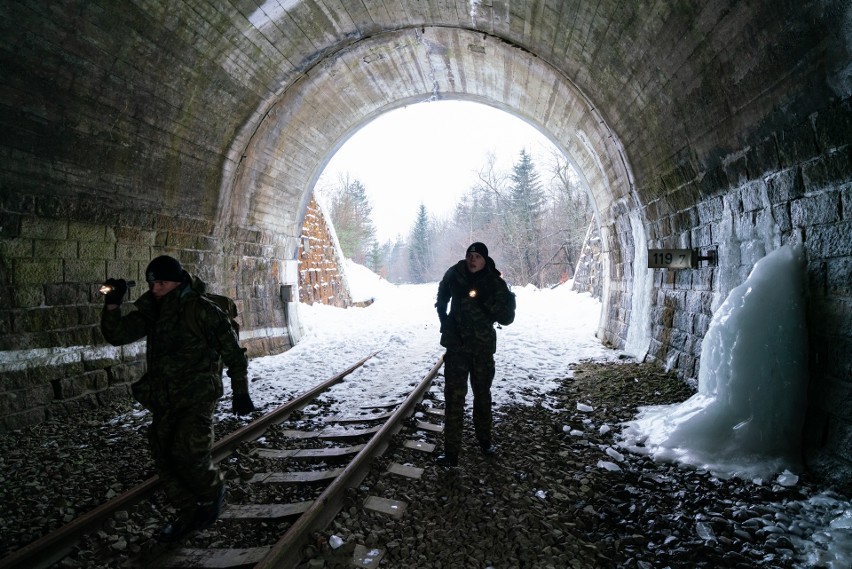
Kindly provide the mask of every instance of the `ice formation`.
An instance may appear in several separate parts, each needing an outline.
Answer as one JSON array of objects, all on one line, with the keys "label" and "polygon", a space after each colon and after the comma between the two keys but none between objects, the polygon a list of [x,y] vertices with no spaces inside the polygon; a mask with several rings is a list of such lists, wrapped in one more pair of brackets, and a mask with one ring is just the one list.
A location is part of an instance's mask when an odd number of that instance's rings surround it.
[{"label": "ice formation", "polygon": [[683,403],[642,408],[635,421],[628,423],[623,433],[623,446],[635,451],[650,453],[655,459],[677,461],[708,469],[721,476],[768,477],[785,469],[796,471],[801,467],[801,435],[806,407],[807,373],[807,339],[805,315],[804,258],[801,246],[785,245],[759,260],[744,283],[733,289],[714,315],[702,344],[697,394]]}]

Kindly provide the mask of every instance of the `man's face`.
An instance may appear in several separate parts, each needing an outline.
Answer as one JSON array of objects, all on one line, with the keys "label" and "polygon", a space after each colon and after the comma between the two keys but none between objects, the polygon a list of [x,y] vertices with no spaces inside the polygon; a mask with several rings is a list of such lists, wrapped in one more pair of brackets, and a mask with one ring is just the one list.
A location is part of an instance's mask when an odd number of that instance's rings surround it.
[{"label": "man's face", "polygon": [[180,282],[172,281],[155,280],[149,282],[149,288],[156,299],[159,300],[180,285]]},{"label": "man's face", "polygon": [[469,272],[475,273],[481,270],[485,267],[486,262],[484,257],[478,253],[474,252],[466,254],[466,262]]}]

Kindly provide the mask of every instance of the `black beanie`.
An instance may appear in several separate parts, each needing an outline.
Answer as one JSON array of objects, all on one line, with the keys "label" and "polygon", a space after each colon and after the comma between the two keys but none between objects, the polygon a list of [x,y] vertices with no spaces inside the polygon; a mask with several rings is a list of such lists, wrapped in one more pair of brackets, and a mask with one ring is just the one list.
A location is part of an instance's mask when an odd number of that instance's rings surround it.
[{"label": "black beanie", "polygon": [[167,255],[163,255],[152,260],[146,268],[146,281],[150,283],[154,281],[165,281],[182,282],[184,279],[182,266],[178,260]]},{"label": "black beanie", "polygon": [[489,257],[488,256],[488,249],[486,245],[480,242],[476,242],[471,244],[466,251],[466,254],[472,253],[476,253],[480,255],[485,258]]}]

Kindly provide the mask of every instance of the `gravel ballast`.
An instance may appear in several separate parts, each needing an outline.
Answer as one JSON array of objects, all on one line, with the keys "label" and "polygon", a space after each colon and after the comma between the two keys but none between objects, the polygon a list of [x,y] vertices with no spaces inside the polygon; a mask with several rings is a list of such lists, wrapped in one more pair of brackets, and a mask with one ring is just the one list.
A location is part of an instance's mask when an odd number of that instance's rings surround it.
[{"label": "gravel ballast", "polygon": [[[401,444],[411,437],[437,443],[435,435],[414,428],[416,421],[431,420],[424,413],[412,419],[391,448],[376,461],[360,487],[350,490],[345,508],[326,530],[317,534],[308,548],[302,568],[349,567],[355,545],[385,550],[380,567],[436,569],[455,568],[498,568],[815,567],[832,565],[808,562],[820,556],[804,547],[834,513],[805,508],[800,504],[828,489],[815,487],[804,472],[795,486],[718,478],[706,472],[662,463],[619,450],[616,439],[622,422],[634,419],[637,406],[671,403],[689,398],[694,389],[673,376],[647,364],[585,362],[555,392],[539,395],[536,405],[510,405],[496,409],[494,436],[499,452],[494,458],[480,456],[467,411],[464,453],[457,468],[437,467],[434,454],[406,448]],[[137,406],[112,407],[0,436],[1,558],[152,475],[144,431],[148,418]],[[118,515],[57,567],[118,567],[145,550],[170,512],[158,494],[154,499]],[[407,510],[399,520],[365,509],[362,504],[372,495],[405,502]],[[191,537],[188,544],[226,544],[230,524],[222,519],[211,528]],[[241,455],[224,466],[229,478],[245,477],[252,460]],[[419,479],[387,472],[391,462],[425,469]],[[239,426],[224,420],[217,425],[218,436]]]}]

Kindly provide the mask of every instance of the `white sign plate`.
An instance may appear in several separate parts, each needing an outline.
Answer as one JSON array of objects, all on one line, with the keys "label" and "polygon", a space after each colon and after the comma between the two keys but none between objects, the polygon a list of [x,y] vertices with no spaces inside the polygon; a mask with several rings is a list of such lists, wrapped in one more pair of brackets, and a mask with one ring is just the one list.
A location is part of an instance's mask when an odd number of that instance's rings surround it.
[{"label": "white sign plate", "polygon": [[697,257],[692,249],[648,249],[648,268],[686,269],[697,267]]}]

